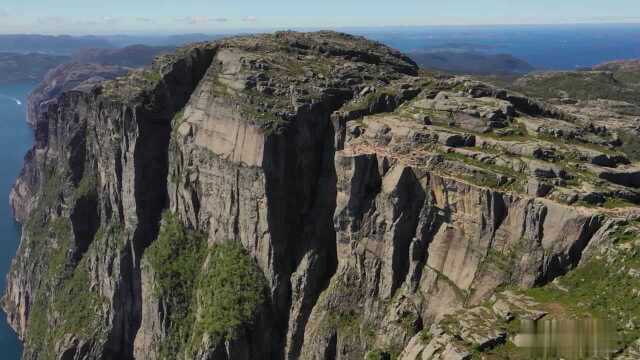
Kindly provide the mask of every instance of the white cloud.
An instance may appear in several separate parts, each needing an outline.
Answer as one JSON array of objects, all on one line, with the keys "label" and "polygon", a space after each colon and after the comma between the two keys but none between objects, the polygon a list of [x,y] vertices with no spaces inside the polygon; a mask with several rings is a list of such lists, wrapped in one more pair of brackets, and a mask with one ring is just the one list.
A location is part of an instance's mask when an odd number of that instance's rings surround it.
[{"label": "white cloud", "polygon": [[108,25],[114,25],[121,22],[122,19],[116,17],[104,16],[97,22],[102,23]]},{"label": "white cloud", "polygon": [[200,25],[205,24],[210,22],[210,18],[206,16],[192,16],[187,18],[187,23],[191,25]]},{"label": "white cloud", "polygon": [[64,17],[58,16],[47,16],[45,17],[41,17],[37,18],[37,22],[42,24],[51,25],[59,25],[68,22],[68,19]]},{"label": "white cloud", "polygon": [[252,23],[257,21],[258,20],[256,16],[247,16],[242,19],[245,22],[250,22]]},{"label": "white cloud", "polygon": [[191,25],[203,25],[215,22],[222,23],[229,21],[229,19],[221,17],[216,18],[207,16],[187,16],[189,17],[174,18],[173,20],[180,23],[185,23]]}]

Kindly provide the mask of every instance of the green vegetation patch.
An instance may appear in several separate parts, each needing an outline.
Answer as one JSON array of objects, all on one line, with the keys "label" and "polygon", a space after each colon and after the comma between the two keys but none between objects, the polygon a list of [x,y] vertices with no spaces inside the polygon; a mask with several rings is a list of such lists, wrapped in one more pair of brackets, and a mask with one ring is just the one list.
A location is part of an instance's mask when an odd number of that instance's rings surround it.
[{"label": "green vegetation patch", "polygon": [[97,184],[98,180],[96,175],[94,171],[86,171],[76,188],[73,195],[73,200],[76,201],[82,198],[87,197],[95,197],[97,194]]},{"label": "green vegetation patch", "polygon": [[[640,301],[636,298],[640,287],[640,250],[637,245],[632,245],[621,251],[612,250],[607,254],[592,259],[583,265],[559,279],[559,283],[563,289],[558,288],[552,284],[544,287],[527,290],[526,293],[540,303],[550,303],[559,304],[575,316],[585,316],[590,315],[613,320],[619,325],[618,329],[625,345],[640,338],[640,325],[626,326],[631,322],[635,324],[640,324]],[[622,228],[613,234],[615,246],[624,243],[628,243],[638,238],[637,234],[631,234]]]},{"label": "green vegetation patch", "polygon": [[146,254],[150,264],[155,272],[156,279],[154,291],[158,297],[169,300],[177,306],[184,306],[184,300],[191,298],[197,275],[202,265],[205,254],[205,241],[201,235],[187,230],[173,214],[167,212],[164,216],[158,238],[147,250]]},{"label": "green vegetation patch", "polygon": [[632,161],[640,161],[640,137],[639,137],[628,131],[624,132],[622,131],[617,134],[622,142],[622,146],[618,149],[622,152]]},{"label": "green vegetation patch", "polygon": [[210,251],[208,263],[198,282],[197,303],[200,311],[195,328],[196,341],[201,334],[208,334],[214,339],[220,340],[224,339],[229,340],[237,337],[241,328],[252,323],[258,309],[266,301],[267,285],[264,276],[253,259],[249,255],[238,241],[229,241],[224,243],[215,245]]},{"label": "green vegetation patch", "polygon": [[527,94],[544,99],[567,96],[581,100],[587,100],[606,99],[626,101],[633,103],[638,103],[638,95],[635,89],[627,84],[618,81],[611,73],[603,72],[560,72],[553,74],[547,74],[542,76],[534,75],[527,77],[525,83],[516,89]]},{"label": "green vegetation patch", "polygon": [[355,100],[345,105],[342,110],[345,111],[367,111],[372,109],[374,105],[384,98],[393,98],[398,97],[398,91],[392,88],[384,88],[368,94],[361,98]]},{"label": "green vegetation patch", "polygon": [[208,249],[205,235],[185,228],[175,215],[168,212],[164,214],[158,239],[146,250],[145,258],[155,274],[154,294],[166,305],[168,311],[169,331],[160,348],[161,358],[173,358],[180,353],[193,353],[202,343],[205,335],[215,344],[226,339],[232,339],[240,335],[242,327],[251,325],[259,307],[267,299],[267,286],[265,278],[255,262],[245,250],[239,242],[232,241],[216,245]]},{"label": "green vegetation patch", "polygon": [[60,290],[57,294],[52,305],[54,311],[58,314],[63,323],[54,330],[54,338],[60,338],[66,334],[73,334],[77,336],[89,336],[98,329],[97,323],[100,318],[101,309],[106,300],[92,288],[88,266],[83,259],[78,265],[71,276],[63,282]]},{"label": "green vegetation patch", "polygon": [[163,301],[168,310],[169,330],[168,336],[162,344],[160,354],[162,358],[172,358],[184,348],[188,342],[190,330],[195,318],[193,308],[194,291],[197,277],[205,258],[206,241],[202,235],[191,231],[187,231],[174,214],[167,212],[163,215],[161,227],[158,238],[146,251],[144,256],[155,273],[154,295]]},{"label": "green vegetation patch", "polygon": [[[479,171],[475,173],[464,174],[460,177],[469,182],[478,186],[494,188],[505,191],[522,191],[522,185],[526,180],[525,175],[508,167],[480,161],[456,152],[440,152],[446,160],[460,162],[473,166],[483,171]],[[498,176],[503,175],[503,177]]]},{"label": "green vegetation patch", "polygon": [[158,83],[162,80],[162,76],[159,71],[152,69],[148,70],[145,70],[142,74],[143,78],[147,81],[153,84],[157,84]]}]

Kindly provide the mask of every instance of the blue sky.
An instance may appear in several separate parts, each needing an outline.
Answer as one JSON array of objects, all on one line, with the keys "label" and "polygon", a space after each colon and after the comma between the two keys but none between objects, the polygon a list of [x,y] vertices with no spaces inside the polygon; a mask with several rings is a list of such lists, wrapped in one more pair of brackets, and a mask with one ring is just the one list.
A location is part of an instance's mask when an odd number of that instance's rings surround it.
[{"label": "blue sky", "polygon": [[121,0],[1,0],[0,5],[0,33],[97,34],[122,33],[179,33],[233,31],[245,29],[299,28],[367,26],[487,25],[494,24],[636,23],[640,23],[640,1],[636,0],[312,0]]}]

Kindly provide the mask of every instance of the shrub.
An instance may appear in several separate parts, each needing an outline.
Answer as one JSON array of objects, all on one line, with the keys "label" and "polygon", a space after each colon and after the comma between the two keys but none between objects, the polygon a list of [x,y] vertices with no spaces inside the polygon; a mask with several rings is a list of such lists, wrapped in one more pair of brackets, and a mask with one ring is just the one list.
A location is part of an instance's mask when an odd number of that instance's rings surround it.
[{"label": "shrub", "polygon": [[160,350],[161,358],[174,358],[185,351],[194,352],[207,334],[214,345],[220,341],[237,337],[241,328],[251,324],[259,307],[266,299],[266,280],[255,262],[238,242],[231,241],[216,245],[207,250],[206,237],[201,233],[185,228],[175,215],[168,212],[164,214],[158,238],[147,250],[145,257],[155,273],[154,293],[167,308],[169,328]]},{"label": "shrub", "polygon": [[235,241],[230,241],[214,246],[211,250],[207,268],[199,280],[197,300],[200,311],[196,326],[196,334],[208,334],[215,340],[232,339],[239,335],[238,331],[242,326],[251,324],[258,308],[266,300],[266,282],[262,273],[254,261],[246,252],[240,243]]},{"label": "shrub", "polygon": [[193,303],[194,291],[196,280],[206,254],[206,243],[203,235],[186,229],[173,213],[166,212],[163,216],[161,227],[157,240],[146,250],[145,257],[155,273],[154,293],[167,307],[169,328],[167,337],[161,345],[160,358],[173,358],[188,343],[190,330],[194,320]]}]

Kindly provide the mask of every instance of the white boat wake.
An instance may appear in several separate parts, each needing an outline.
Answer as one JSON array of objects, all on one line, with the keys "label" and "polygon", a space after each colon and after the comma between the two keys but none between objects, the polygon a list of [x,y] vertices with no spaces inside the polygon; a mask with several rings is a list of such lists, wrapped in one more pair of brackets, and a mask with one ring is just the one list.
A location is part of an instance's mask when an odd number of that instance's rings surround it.
[{"label": "white boat wake", "polygon": [[19,99],[12,97],[6,95],[0,94],[0,98],[2,98],[10,100],[15,102],[17,104],[15,105],[21,106],[22,104],[22,103]]}]

